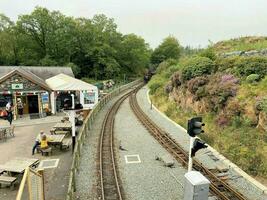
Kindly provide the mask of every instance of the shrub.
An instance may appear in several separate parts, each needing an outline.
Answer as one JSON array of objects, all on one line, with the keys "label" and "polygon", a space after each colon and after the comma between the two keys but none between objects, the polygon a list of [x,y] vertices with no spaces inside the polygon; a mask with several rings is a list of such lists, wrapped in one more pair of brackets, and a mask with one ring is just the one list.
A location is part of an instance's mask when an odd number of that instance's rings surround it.
[{"label": "shrub", "polygon": [[215,67],[214,63],[211,59],[204,57],[192,57],[194,58],[190,58],[187,62],[184,63],[182,70],[182,80],[187,81],[185,80],[189,80],[195,77],[211,74],[213,72],[214,72]]},{"label": "shrub", "polygon": [[207,85],[208,79],[208,78],[203,76],[201,77],[197,77],[188,81],[187,85],[188,89],[192,94],[196,94],[197,91],[200,87],[205,85],[206,83]]},{"label": "shrub", "polygon": [[267,113],[267,97],[262,97],[264,98],[259,98],[256,103],[256,106],[255,106],[258,111],[262,111],[266,113]]},{"label": "shrub", "polygon": [[168,83],[165,87],[165,92],[168,94],[172,92],[173,88],[172,84],[173,83],[169,82]]},{"label": "shrub", "polygon": [[237,116],[241,116],[241,115],[244,111],[244,105],[243,107],[237,99],[231,99],[228,103],[225,109],[225,111],[229,117]]},{"label": "shrub", "polygon": [[241,76],[247,76],[251,74],[258,74],[262,79],[267,73],[267,58],[263,57],[253,56],[255,57],[243,57],[237,60],[236,64],[237,70],[236,72]]},{"label": "shrub", "polygon": [[216,55],[213,49],[209,47],[209,48],[203,50],[198,54],[202,57],[206,57],[212,60],[215,60],[216,59]]},{"label": "shrub", "polygon": [[249,83],[254,83],[259,81],[260,80],[260,76],[257,74],[249,74],[251,75],[247,76],[246,81]]},{"label": "shrub", "polygon": [[225,75],[217,74],[210,80],[206,88],[206,90],[211,98],[208,99],[210,102],[211,107],[212,105],[213,111],[218,111],[218,109],[223,108],[226,104],[227,100],[231,97],[237,96],[236,95],[238,83],[237,79],[234,78],[229,75]]},{"label": "shrub", "polygon": [[180,72],[175,72],[171,77],[171,82],[173,87],[178,88],[182,83],[181,79],[181,75]]},{"label": "shrub", "polygon": [[154,76],[153,77],[151,80],[148,85],[150,89],[150,94],[152,94],[153,95],[156,91],[164,86],[166,82],[166,80],[158,75]]},{"label": "shrub", "polygon": [[215,62],[218,68],[218,71],[223,72],[231,72],[235,71],[235,67],[236,63],[237,60],[241,58],[238,56],[232,56],[234,57],[229,57],[225,58],[219,57],[215,60]]},{"label": "shrub", "polygon": [[166,70],[167,70],[167,68],[171,65],[166,61],[162,61],[164,62],[161,62],[158,66],[156,70],[157,73],[161,73]]}]

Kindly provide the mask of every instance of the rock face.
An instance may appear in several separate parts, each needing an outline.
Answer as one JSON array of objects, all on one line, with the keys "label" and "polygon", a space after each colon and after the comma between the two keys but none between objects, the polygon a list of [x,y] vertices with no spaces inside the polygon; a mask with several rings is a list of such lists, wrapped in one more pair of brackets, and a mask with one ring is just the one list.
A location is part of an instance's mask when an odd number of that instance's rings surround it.
[{"label": "rock face", "polygon": [[243,51],[237,51],[229,52],[221,54],[219,55],[221,56],[227,58],[225,57],[238,56],[267,56],[267,49],[261,49],[263,50],[259,50]]},{"label": "rock face", "polygon": [[267,117],[266,113],[262,112],[260,112],[258,118],[258,122],[257,129],[259,129],[259,130],[267,132]]},{"label": "rock face", "polygon": [[[223,111],[222,109],[223,113],[230,118],[236,116],[242,116],[250,120],[251,124],[251,126],[254,126],[261,131],[263,131],[267,132],[267,114],[262,111],[257,111],[254,104],[252,103],[240,105],[238,105],[242,107],[238,108],[235,104],[235,106],[230,106],[231,102],[230,100]],[[198,101],[195,100],[193,95],[189,92],[179,88],[180,89],[175,89],[169,94],[169,98],[173,100],[183,109],[193,111],[198,114],[202,114],[207,113],[211,111],[211,106],[205,98]],[[238,115],[237,111],[241,111]]]},{"label": "rock face", "polygon": [[184,93],[182,90],[176,89],[171,93],[170,98],[174,100],[179,106],[188,110],[192,110],[197,113],[205,113],[209,111],[209,106],[207,102],[203,99],[204,100],[196,101],[194,100],[194,96],[189,92],[188,91]]}]

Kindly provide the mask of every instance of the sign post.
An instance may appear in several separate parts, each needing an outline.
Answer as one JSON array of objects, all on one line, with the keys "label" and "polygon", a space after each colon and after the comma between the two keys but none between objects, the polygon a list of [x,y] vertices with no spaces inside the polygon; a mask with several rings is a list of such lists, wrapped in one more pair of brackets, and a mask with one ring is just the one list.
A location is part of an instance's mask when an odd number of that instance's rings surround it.
[{"label": "sign post", "polygon": [[191,155],[192,155],[192,150],[195,138],[194,137],[190,137],[189,153],[189,159],[188,168],[188,172],[192,171],[193,161],[193,159]]}]

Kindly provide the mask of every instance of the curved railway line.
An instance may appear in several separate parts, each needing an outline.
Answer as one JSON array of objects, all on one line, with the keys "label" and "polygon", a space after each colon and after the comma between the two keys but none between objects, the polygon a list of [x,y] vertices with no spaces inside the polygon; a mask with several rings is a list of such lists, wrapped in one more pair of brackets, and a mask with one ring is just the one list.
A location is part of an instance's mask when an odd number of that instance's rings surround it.
[{"label": "curved railway line", "polygon": [[[99,194],[102,200],[123,200],[123,191],[118,172],[116,164],[115,156],[113,134],[114,136],[114,122],[115,116],[120,106],[126,98],[130,97],[130,104],[131,108],[138,119],[146,128],[155,139],[178,161],[184,166],[188,166],[188,153],[172,138],[171,138],[169,134],[157,126],[142,110],[138,104],[136,97],[137,91],[144,85],[139,85],[134,89],[128,92],[118,99],[111,108],[106,115],[101,129],[101,135],[99,141],[98,153],[99,173],[99,184],[101,189],[99,189]],[[193,164],[193,168],[198,171],[199,171],[210,180],[210,192],[217,197],[222,200],[248,200],[243,195],[238,192],[228,184],[224,181],[217,177],[216,173],[210,170],[205,167],[198,161],[194,160]]]},{"label": "curved railway line", "polygon": [[[146,128],[150,133],[168,152],[172,154],[174,158],[185,166],[189,165],[188,164],[188,153],[184,151],[182,147],[166,132],[157,126],[142,110],[138,104],[136,96],[138,89],[137,87],[130,97],[130,104],[131,108],[139,120]],[[200,171],[203,175],[209,179],[211,183],[210,186],[210,192],[217,197],[222,200],[248,200],[245,197],[224,181],[217,177],[216,172],[213,172],[204,166],[199,161],[193,160],[193,168],[198,171]]]},{"label": "curved railway line", "polygon": [[123,193],[118,172],[117,171],[115,156],[113,135],[114,133],[114,122],[115,116],[120,106],[126,98],[130,96],[130,94],[135,90],[131,90],[125,94],[116,101],[108,112],[105,117],[102,125],[100,138],[99,143],[98,155],[99,171],[99,183],[101,190],[99,192],[102,200],[123,200]]}]

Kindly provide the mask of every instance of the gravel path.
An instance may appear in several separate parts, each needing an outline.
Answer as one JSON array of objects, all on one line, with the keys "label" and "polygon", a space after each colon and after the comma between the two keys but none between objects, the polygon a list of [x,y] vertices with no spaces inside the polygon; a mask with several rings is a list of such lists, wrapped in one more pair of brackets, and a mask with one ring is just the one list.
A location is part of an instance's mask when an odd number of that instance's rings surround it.
[{"label": "gravel path", "polygon": [[[173,168],[165,167],[163,161],[157,161],[155,156],[161,157],[169,154],[166,150],[162,148],[143,126],[138,120],[132,111],[129,104],[128,98],[122,105],[117,113],[115,121],[116,145],[118,148],[120,144],[124,150],[120,150],[117,154],[119,170],[123,186],[124,191],[127,200],[183,200],[183,178],[186,171],[176,160]],[[138,155],[140,159],[141,163],[127,163],[125,157],[130,155]],[[137,157],[129,157],[128,162],[137,161]]]},{"label": "gravel path", "polygon": [[[140,106],[147,115],[154,121],[163,129],[171,135],[184,149],[188,150],[189,144],[189,137],[186,133],[185,129],[170,122],[167,118],[160,115],[158,111],[150,108],[150,103],[147,97],[147,93],[148,89],[145,85],[138,93],[137,96],[138,102]],[[267,195],[260,190],[252,184],[238,174],[234,169],[230,168],[228,172],[229,181],[228,182],[235,187],[248,198],[252,200],[267,200]],[[199,151],[196,156],[196,159],[205,164],[208,168],[213,169],[222,164],[222,163],[209,149],[205,149]]]},{"label": "gravel path", "polygon": [[117,97],[116,97],[107,104],[106,105],[98,114],[93,123],[93,125],[89,135],[86,139],[82,149],[81,164],[80,162],[79,172],[77,173],[76,182],[76,188],[77,186],[76,195],[76,199],[83,200],[94,200],[99,199],[97,196],[97,162],[96,164],[97,156],[97,151],[100,133],[101,131],[101,127],[105,116],[107,112],[111,107],[114,103],[121,95]]}]

